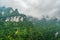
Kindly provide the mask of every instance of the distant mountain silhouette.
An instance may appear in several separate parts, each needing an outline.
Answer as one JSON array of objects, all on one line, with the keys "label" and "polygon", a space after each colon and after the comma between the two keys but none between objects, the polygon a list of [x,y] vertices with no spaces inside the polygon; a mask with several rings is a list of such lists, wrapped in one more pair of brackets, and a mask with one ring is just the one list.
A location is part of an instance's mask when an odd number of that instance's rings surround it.
[{"label": "distant mountain silhouette", "polygon": [[26,17],[26,15],[24,14],[20,14],[18,11],[18,9],[13,10],[13,8],[9,7],[8,8],[4,7],[0,7],[0,20],[7,21],[15,21],[16,22],[21,21],[25,21]]}]

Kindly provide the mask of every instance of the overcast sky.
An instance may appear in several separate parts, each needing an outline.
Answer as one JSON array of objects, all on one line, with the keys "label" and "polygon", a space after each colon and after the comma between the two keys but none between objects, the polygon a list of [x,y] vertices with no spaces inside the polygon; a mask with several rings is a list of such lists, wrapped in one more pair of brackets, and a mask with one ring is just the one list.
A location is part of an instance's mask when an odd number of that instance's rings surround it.
[{"label": "overcast sky", "polygon": [[34,17],[41,18],[43,16],[49,15],[47,16],[52,17],[60,17],[60,0],[0,0],[0,6],[1,6],[11,7],[19,9],[19,11],[24,13],[24,14],[33,16]]}]

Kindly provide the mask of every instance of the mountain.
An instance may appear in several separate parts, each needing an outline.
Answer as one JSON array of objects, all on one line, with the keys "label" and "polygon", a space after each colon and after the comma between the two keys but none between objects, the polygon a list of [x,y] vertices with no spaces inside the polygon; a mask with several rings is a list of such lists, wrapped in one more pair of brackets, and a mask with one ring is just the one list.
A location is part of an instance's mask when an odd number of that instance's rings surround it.
[{"label": "mountain", "polygon": [[9,21],[13,21],[17,22],[20,21],[24,21],[26,17],[26,15],[24,14],[20,14],[18,11],[18,9],[13,10],[13,8],[9,7],[5,8],[7,7],[0,7],[0,20]]}]

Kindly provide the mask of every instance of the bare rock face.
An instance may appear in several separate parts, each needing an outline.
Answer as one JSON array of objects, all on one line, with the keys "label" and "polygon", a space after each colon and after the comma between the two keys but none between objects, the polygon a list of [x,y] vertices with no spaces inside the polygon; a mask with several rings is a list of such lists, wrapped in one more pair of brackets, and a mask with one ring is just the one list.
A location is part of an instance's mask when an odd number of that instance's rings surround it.
[{"label": "bare rock face", "polygon": [[6,21],[16,22],[23,21],[23,17],[17,16],[14,17],[6,18],[7,19],[4,21],[8,22]]}]

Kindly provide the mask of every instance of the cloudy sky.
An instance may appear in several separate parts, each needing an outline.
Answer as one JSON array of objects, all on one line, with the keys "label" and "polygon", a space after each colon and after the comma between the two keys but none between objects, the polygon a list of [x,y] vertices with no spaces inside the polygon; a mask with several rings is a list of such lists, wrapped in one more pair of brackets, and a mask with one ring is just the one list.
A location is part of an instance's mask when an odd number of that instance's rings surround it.
[{"label": "cloudy sky", "polygon": [[60,0],[0,0],[0,6],[1,6],[11,7],[19,9],[19,11],[25,13],[23,14],[29,15],[34,17],[41,18],[43,16],[47,16],[48,15],[50,17],[60,17]]}]

